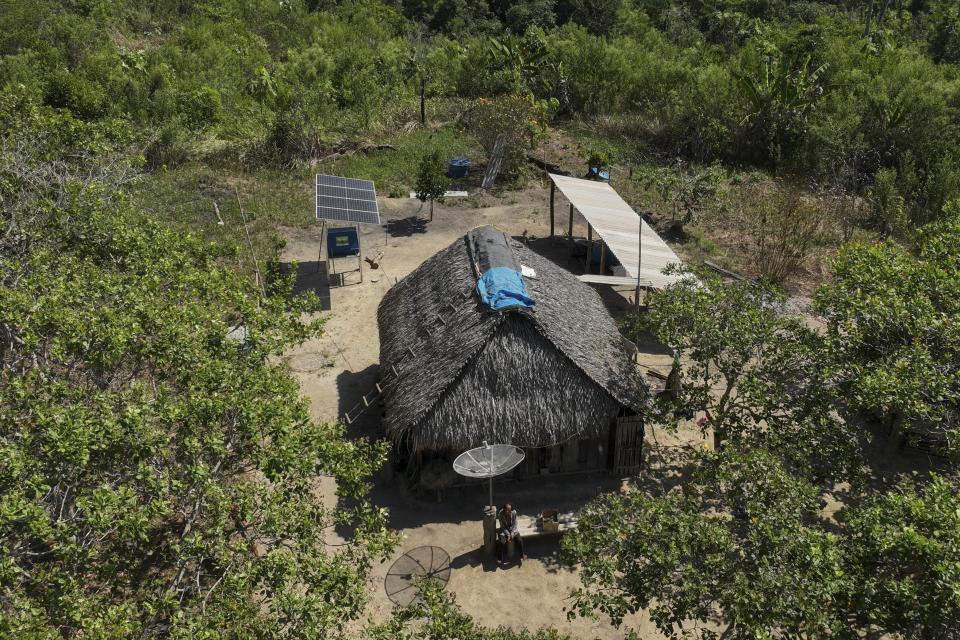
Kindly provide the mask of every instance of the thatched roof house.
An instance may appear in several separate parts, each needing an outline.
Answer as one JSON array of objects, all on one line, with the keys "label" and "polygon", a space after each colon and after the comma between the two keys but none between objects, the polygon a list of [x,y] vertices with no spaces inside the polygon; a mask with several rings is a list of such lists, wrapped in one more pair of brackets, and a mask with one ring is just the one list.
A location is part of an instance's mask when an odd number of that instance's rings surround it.
[{"label": "thatched roof house", "polygon": [[[629,348],[596,292],[569,272],[488,226],[470,233],[426,261],[387,292],[378,309],[386,433],[397,442],[405,439],[411,450],[463,450],[486,441],[544,448],[574,438],[593,438],[617,416],[640,408],[650,396],[629,354]],[[497,263],[513,258],[536,273],[521,278],[534,307],[496,311],[482,302],[477,291],[478,277]],[[493,252],[479,256],[476,243],[482,235]]]}]

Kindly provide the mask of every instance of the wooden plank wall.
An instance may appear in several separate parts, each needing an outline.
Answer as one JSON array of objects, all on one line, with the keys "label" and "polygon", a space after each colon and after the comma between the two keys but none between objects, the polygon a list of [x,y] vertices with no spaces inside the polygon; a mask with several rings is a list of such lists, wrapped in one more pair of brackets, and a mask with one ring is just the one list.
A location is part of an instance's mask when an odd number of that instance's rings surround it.
[{"label": "wooden plank wall", "polygon": [[541,468],[547,468],[550,474],[599,470],[608,469],[607,452],[610,432],[606,428],[597,437],[579,440],[575,439],[550,447],[539,449],[526,449],[525,461],[519,465],[515,473],[516,478],[539,476]]}]

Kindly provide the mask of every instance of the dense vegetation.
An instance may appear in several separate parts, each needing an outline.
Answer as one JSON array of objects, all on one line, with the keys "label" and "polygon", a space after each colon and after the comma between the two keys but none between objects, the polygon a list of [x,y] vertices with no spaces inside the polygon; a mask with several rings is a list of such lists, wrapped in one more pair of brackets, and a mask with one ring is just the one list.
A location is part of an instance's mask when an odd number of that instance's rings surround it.
[{"label": "dense vegetation", "polygon": [[[580,528],[563,539],[568,560],[582,564],[584,586],[575,594],[575,613],[603,612],[617,620],[645,608],[662,631],[712,639],[719,626],[728,638],[860,638],[869,633],[907,638],[956,638],[959,625],[960,502],[955,467],[945,462],[942,471],[897,480],[884,456],[868,448],[872,433],[855,419],[857,406],[908,422],[926,420],[948,431],[945,446],[956,457],[957,422],[943,415],[960,404],[956,375],[957,311],[953,295],[937,296],[938,287],[956,288],[959,233],[955,219],[949,228],[924,229],[935,236],[922,260],[908,257],[892,244],[848,246],[838,259],[836,282],[822,288],[819,305],[831,321],[826,333],[782,312],[783,296],[748,282],[724,282],[712,276],[686,280],[653,295],[651,311],[640,323],[689,362],[669,392],[659,397],[652,413],[657,429],[672,429],[692,414],[715,440],[714,449],[692,452],[679,463],[690,466],[684,475],[656,473],[652,489],[604,496],[585,508]],[[892,278],[884,263],[898,261],[903,270]],[[925,286],[924,274],[937,273]]]},{"label": "dense vegetation", "polygon": [[[0,554],[0,635],[21,638],[83,635],[201,637],[205,634],[314,637],[339,629],[360,613],[364,595],[362,578],[373,559],[392,544],[382,513],[366,504],[323,503],[315,488],[319,472],[337,476],[340,499],[363,498],[365,477],[382,460],[381,448],[341,439],[339,426],[313,423],[294,380],[270,358],[321,329],[319,323],[300,324],[295,312],[315,307],[316,299],[304,298],[289,310],[283,282],[263,294],[227,263],[223,248],[179,235],[131,208],[120,187],[136,173],[123,152],[125,130],[81,123],[69,116],[8,98],[0,104],[0,194],[5,212],[0,233]],[[345,545],[330,547],[329,528],[337,524],[352,528]],[[244,327],[235,340],[226,336],[234,326]]]},{"label": "dense vegetation", "polygon": [[960,103],[960,10],[951,1],[789,2],[773,0],[673,3],[656,0],[527,0],[523,2],[303,2],[42,2],[38,5],[6,0],[0,13],[0,84],[87,120],[121,117],[130,120],[142,134],[150,167],[184,161],[191,153],[228,147],[244,159],[260,153],[284,160],[318,155],[345,141],[386,133],[420,117],[420,97],[425,98],[426,119],[469,121],[474,99],[523,95],[546,116],[590,119],[595,134],[613,141],[624,156],[743,164],[803,175],[808,184],[850,195],[865,195],[879,182],[904,201],[904,219],[919,225],[937,218],[945,202],[960,189],[960,155],[956,144]]},{"label": "dense vegetation", "polygon": [[[754,273],[782,283],[823,240],[825,217],[842,247],[814,304],[826,322],[822,332],[782,316],[782,294],[744,283],[677,286],[654,297],[645,326],[684,357],[683,387],[656,403],[649,422],[668,428],[694,413],[718,445],[685,461],[695,470],[683,487],[602,497],[583,513],[581,530],[566,541],[567,557],[583,565],[584,588],[575,595],[576,612],[621,616],[647,606],[663,631],[710,635],[722,623],[729,637],[959,637],[960,545],[955,461],[960,395],[960,6],[954,0],[712,0],[577,0],[241,1],[0,0],[0,635],[12,637],[330,637],[357,632],[368,567],[393,548],[384,513],[365,502],[366,479],[383,459],[380,445],[344,440],[339,426],[314,423],[277,355],[323,328],[300,320],[315,299],[289,300],[289,281],[252,282],[247,247],[217,227],[180,213],[199,201],[211,220],[212,176],[222,169],[240,176],[277,211],[299,170],[370,142],[390,142],[390,156],[341,156],[352,172],[378,178],[386,188],[412,187],[430,203],[443,194],[442,161],[452,148],[486,156],[500,135],[507,141],[504,174],[519,183],[528,170],[524,152],[563,129],[587,145],[594,163],[638,166],[624,191],[647,190],[682,227],[712,209],[742,234]],[[934,432],[946,472],[888,484],[864,452],[863,414],[907,433]],[[363,633],[384,638],[516,637],[477,626],[441,592],[429,590],[424,602]],[[336,477],[339,495],[325,503],[318,488],[324,474]],[[269,219],[253,227],[272,239]],[[555,638],[545,630],[518,637]]]}]

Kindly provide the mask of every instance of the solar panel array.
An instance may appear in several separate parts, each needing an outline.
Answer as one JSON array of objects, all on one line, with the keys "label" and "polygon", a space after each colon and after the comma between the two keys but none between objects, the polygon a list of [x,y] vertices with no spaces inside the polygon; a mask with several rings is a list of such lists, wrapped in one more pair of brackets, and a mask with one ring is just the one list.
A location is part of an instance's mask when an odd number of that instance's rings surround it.
[{"label": "solar panel array", "polygon": [[357,223],[380,224],[379,210],[373,181],[320,174],[316,175],[316,215],[318,219],[336,220]]}]

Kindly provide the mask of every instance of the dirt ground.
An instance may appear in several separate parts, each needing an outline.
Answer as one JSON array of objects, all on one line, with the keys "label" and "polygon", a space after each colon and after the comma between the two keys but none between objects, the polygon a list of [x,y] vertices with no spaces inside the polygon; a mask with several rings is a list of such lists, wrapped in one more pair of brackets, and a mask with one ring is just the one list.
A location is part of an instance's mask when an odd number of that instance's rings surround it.
[{"label": "dirt ground", "polygon": [[[553,257],[576,273],[583,265],[568,261],[565,241],[549,238],[549,191],[541,184],[523,191],[484,201],[463,200],[436,205],[433,221],[428,221],[429,208],[412,199],[381,199],[382,226],[365,225],[360,231],[364,255],[373,258],[382,253],[377,270],[365,266],[362,283],[356,273],[344,273],[345,286],[339,286],[339,276],[327,273],[325,263],[318,263],[321,226],[284,230],[287,242],[282,258],[285,263],[298,262],[297,289],[314,289],[324,300],[325,336],[306,343],[285,356],[318,420],[339,420],[376,382],[379,351],[376,310],[386,290],[422,262],[477,225],[491,224],[528,241],[531,247]],[[486,501],[485,487],[453,489],[439,503],[436,495],[417,495],[408,490],[400,478],[376,481],[372,500],[390,510],[390,525],[403,535],[397,555],[421,545],[441,546],[450,556],[452,569],[447,589],[455,593],[459,605],[484,626],[555,627],[577,638],[621,638],[626,634],[603,620],[578,619],[566,620],[569,593],[580,585],[577,574],[559,564],[557,537],[529,540],[525,548],[529,559],[522,565],[499,568],[482,554],[482,508]],[[511,499],[523,513],[534,514],[545,508],[575,509],[602,491],[615,490],[629,480],[606,474],[591,474],[495,484],[495,500]],[[389,615],[393,606],[385,591],[384,578],[395,557],[374,569],[369,586],[371,597],[369,617],[380,621]],[[381,432],[379,412],[372,408],[347,429],[350,436],[378,436]],[[670,440],[662,433],[651,446],[667,451],[671,447],[698,446],[699,434],[692,431]],[[642,364],[667,372],[670,357],[652,344],[642,352]],[[608,289],[599,293],[614,311],[629,309],[632,290],[621,294]],[[645,638],[661,637],[646,617],[638,614],[627,622]],[[557,233],[566,232],[566,203],[558,198]],[[585,221],[575,220],[575,235],[585,235]],[[337,269],[355,268],[347,258],[335,265]],[[333,499],[335,487],[327,484],[322,492]]]}]

